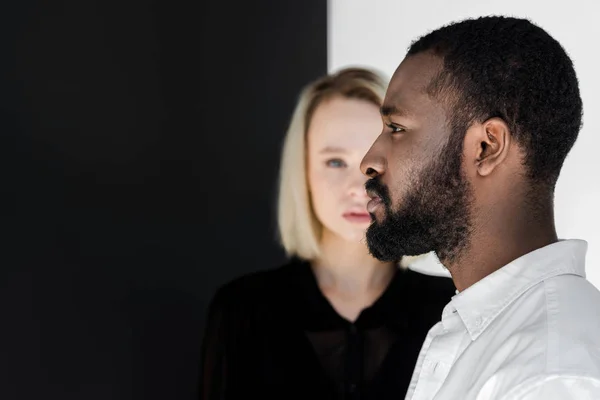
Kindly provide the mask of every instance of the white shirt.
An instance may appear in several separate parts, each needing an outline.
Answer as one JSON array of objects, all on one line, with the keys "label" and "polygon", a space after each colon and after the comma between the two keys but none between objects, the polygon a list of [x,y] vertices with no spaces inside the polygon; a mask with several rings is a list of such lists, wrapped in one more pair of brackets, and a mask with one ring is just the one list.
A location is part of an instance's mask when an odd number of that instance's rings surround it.
[{"label": "white shirt", "polygon": [[422,347],[406,398],[412,400],[571,400],[600,399],[600,292],[586,280],[584,267],[587,242],[579,240],[565,240],[539,249],[512,262],[453,297],[442,313],[442,320],[431,329]]},{"label": "white shirt", "polygon": [[423,254],[424,255],[404,257],[401,262],[401,266],[426,275],[451,278],[451,274],[440,261],[435,252]]}]

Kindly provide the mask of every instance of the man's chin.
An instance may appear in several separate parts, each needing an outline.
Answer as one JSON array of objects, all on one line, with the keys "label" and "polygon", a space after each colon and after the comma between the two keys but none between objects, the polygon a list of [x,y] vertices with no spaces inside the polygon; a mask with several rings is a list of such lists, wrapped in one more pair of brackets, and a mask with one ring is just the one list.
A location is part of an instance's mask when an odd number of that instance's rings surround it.
[{"label": "man's chin", "polygon": [[379,222],[374,221],[367,230],[366,235],[366,240],[368,249],[371,255],[378,260],[384,262],[396,262],[400,260],[404,254],[398,254],[399,247],[395,246],[391,237],[386,234],[385,229]]}]

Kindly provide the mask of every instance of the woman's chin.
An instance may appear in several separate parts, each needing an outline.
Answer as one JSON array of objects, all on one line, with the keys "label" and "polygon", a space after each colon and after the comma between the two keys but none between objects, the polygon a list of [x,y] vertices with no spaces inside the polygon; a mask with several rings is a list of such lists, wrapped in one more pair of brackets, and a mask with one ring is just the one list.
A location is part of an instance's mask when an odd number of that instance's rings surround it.
[{"label": "woman's chin", "polygon": [[366,226],[364,230],[358,230],[350,232],[345,232],[345,233],[342,237],[344,240],[350,243],[354,243],[359,244],[366,245]]}]

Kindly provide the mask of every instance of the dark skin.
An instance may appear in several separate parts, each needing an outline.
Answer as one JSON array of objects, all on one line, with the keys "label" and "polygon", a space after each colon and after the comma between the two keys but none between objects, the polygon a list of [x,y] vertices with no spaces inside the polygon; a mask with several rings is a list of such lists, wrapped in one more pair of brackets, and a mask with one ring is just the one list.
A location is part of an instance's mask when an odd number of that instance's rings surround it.
[{"label": "dark skin", "polygon": [[[475,121],[466,131],[462,151],[462,170],[471,188],[472,202],[469,212],[472,230],[466,244],[452,260],[440,259],[450,272],[458,290],[462,291],[517,258],[557,241],[553,209],[553,193],[549,190],[537,192],[535,209],[528,200],[533,185],[526,176],[522,161],[525,156],[524,151],[514,139],[507,124],[501,118],[491,118],[480,123]],[[448,121],[449,112],[441,101],[428,95],[425,88],[441,67],[441,58],[429,53],[420,53],[406,58],[395,72],[388,88],[382,109],[384,129],[363,159],[360,170],[370,178],[377,177],[388,188],[393,209],[400,208],[406,195],[411,189],[411,180],[418,179],[419,171],[439,154],[451,133]],[[378,222],[387,218],[384,206],[378,206],[372,214]]]}]

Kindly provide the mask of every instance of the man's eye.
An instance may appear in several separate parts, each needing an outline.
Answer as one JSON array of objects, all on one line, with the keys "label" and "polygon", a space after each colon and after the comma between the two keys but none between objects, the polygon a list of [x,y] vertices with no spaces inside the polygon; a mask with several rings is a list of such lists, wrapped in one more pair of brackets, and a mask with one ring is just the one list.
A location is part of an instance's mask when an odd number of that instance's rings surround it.
[{"label": "man's eye", "polygon": [[328,167],[337,168],[342,168],[346,166],[346,164],[343,160],[339,159],[329,159],[331,160],[327,160],[326,164]]},{"label": "man's eye", "polygon": [[392,131],[392,133],[400,133],[405,131],[405,129],[392,124],[387,124],[387,125]]}]

